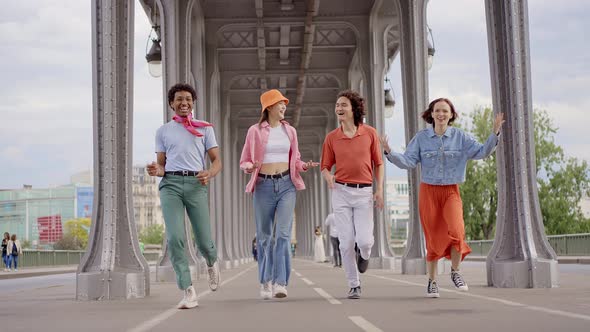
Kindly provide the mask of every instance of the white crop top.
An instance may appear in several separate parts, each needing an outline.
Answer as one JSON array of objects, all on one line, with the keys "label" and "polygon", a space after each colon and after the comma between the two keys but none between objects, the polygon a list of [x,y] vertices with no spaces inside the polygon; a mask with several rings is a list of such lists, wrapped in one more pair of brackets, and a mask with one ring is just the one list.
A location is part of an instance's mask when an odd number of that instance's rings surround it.
[{"label": "white crop top", "polygon": [[289,162],[290,141],[285,128],[283,124],[274,128],[270,127],[269,126],[270,132],[265,150],[263,164],[270,163]]}]

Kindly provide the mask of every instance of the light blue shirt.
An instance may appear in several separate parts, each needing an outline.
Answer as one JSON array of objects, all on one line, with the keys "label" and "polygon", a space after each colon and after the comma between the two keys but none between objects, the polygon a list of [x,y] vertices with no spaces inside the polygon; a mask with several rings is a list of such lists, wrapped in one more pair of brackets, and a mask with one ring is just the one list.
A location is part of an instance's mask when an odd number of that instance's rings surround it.
[{"label": "light blue shirt", "polygon": [[201,137],[197,137],[186,130],[183,125],[172,120],[161,126],[156,133],[156,153],[161,152],[166,152],[166,160],[165,171],[201,171],[205,169],[206,161],[206,152],[210,149],[218,146],[215,136],[213,127],[203,127],[197,128],[197,131],[204,135]]},{"label": "light blue shirt", "polygon": [[418,132],[407,146],[406,150],[403,154],[392,151],[385,157],[395,165],[403,169],[411,169],[416,167],[420,162],[422,182],[434,185],[442,185],[464,183],[467,161],[471,159],[482,159],[493,153],[498,142],[498,136],[492,132],[484,144],[479,143],[470,135],[455,127],[448,127],[445,133],[441,136],[436,135],[433,128],[429,127]]}]

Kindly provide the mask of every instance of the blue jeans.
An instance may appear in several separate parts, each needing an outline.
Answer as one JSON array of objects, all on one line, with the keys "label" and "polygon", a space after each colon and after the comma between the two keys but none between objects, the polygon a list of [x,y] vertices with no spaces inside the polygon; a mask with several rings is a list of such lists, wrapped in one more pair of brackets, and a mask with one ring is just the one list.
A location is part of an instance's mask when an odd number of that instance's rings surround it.
[{"label": "blue jeans", "polygon": [[12,267],[10,266],[13,265],[14,265],[14,269],[17,269],[18,267],[18,256],[9,255],[8,258],[8,268]]},{"label": "blue jeans", "polygon": [[[296,201],[296,190],[288,174],[286,176],[276,179],[258,177],[255,188],[253,200],[256,228],[259,275],[260,284],[271,281],[276,284],[287,286],[289,279],[291,267],[290,256],[290,244],[294,210]],[[273,228],[275,228],[275,236],[273,239]]]},{"label": "blue jeans", "polygon": [[3,256],[2,257],[2,258],[5,268],[8,268],[9,259],[9,255],[7,254]]}]

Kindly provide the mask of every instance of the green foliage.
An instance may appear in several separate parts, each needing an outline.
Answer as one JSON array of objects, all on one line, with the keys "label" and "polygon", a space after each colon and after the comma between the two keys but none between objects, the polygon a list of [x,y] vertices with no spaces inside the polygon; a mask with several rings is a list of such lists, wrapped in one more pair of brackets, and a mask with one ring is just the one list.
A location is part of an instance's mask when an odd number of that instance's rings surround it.
[{"label": "green foliage", "polygon": [[[585,232],[590,232],[590,220],[584,218],[580,208],[579,204],[584,195],[590,194],[590,168],[586,161],[580,161],[575,158],[567,158],[562,148],[554,143],[554,138],[557,128],[553,123],[546,111],[535,111],[533,119],[534,125],[536,169],[540,203],[546,234],[561,234]],[[460,186],[464,209],[466,237],[471,240],[494,238],[497,204],[496,157],[494,153],[490,158],[478,161],[470,161],[467,166],[465,183]],[[491,109],[478,107],[469,116],[470,122],[460,124],[466,131],[471,132],[478,141],[484,142],[490,134],[494,115]]]},{"label": "green foliage", "polygon": [[31,241],[27,240],[23,240],[21,245],[22,249],[28,249],[32,247],[32,245]]},{"label": "green foliage", "polygon": [[164,235],[164,226],[159,224],[155,224],[145,228],[140,232],[139,237],[139,241],[140,241],[146,244],[162,244]]},{"label": "green foliage", "polygon": [[64,234],[64,236],[52,246],[56,250],[81,250],[85,249],[85,248],[79,238],[78,238],[71,234]]},{"label": "green foliage", "polygon": [[64,225],[64,234],[62,238],[57,242],[53,245],[54,249],[59,250],[85,250],[87,245],[89,233],[91,222],[91,218],[79,218],[75,219],[67,220]]},{"label": "green foliage", "polygon": [[[496,157],[493,153],[491,156],[483,160],[473,161],[469,161],[466,170],[466,182],[460,186],[461,195],[463,202],[466,237],[470,240],[487,239],[494,237],[494,231],[496,218],[497,202],[497,196]],[[470,133],[480,142],[484,142],[491,133],[491,127],[493,116],[493,112],[491,108],[480,108],[475,109],[470,115],[471,123],[462,125],[463,129]]]}]

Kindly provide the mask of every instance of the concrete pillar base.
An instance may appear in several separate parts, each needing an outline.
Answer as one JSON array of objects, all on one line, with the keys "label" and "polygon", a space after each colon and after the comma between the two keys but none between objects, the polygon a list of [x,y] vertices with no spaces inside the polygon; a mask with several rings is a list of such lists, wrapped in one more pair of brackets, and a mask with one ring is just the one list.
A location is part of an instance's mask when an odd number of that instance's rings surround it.
[{"label": "concrete pillar base", "polygon": [[394,271],[395,269],[395,257],[371,257],[369,260],[369,269],[381,269]]},{"label": "concrete pillar base", "polygon": [[119,271],[98,271],[94,272],[86,272],[77,274],[77,287],[76,296],[77,300],[89,301],[100,300],[123,300],[135,298],[144,298],[149,292],[149,285],[147,290],[146,285],[145,273],[141,272]]},{"label": "concrete pillar base", "polygon": [[488,286],[492,287],[507,288],[547,288],[558,287],[559,277],[558,268],[558,264],[556,260],[539,258],[532,261],[528,260],[489,260],[486,262],[488,274]]},{"label": "concrete pillar base", "polygon": [[426,264],[426,258],[402,258],[401,265],[401,273],[411,275],[424,275],[427,273]]}]

